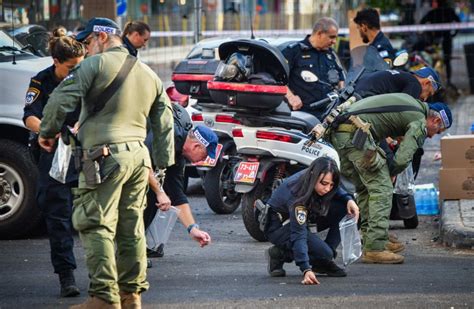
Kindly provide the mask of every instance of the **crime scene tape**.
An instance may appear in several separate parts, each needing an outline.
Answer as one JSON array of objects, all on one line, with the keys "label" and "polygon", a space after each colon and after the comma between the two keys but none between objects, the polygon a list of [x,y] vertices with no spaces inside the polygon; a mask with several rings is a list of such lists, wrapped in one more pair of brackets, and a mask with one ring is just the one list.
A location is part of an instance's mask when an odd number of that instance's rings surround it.
[{"label": "crime scene tape", "polygon": [[[440,31],[453,30],[474,29],[474,22],[467,22],[463,23],[453,23],[433,24],[413,25],[391,26],[382,27],[382,32],[387,33],[422,32],[429,31]],[[285,36],[283,35],[294,36],[304,35],[311,33],[312,29],[285,30],[281,29],[274,29],[272,30],[254,30],[254,34],[261,37],[268,36]],[[250,36],[250,30],[244,31],[227,30],[223,31],[218,31],[214,30],[212,31],[204,31],[201,33],[202,37],[227,36]],[[151,31],[151,37],[194,37],[194,32],[192,31]],[[349,28],[339,28],[339,34],[343,35],[349,34]]]}]

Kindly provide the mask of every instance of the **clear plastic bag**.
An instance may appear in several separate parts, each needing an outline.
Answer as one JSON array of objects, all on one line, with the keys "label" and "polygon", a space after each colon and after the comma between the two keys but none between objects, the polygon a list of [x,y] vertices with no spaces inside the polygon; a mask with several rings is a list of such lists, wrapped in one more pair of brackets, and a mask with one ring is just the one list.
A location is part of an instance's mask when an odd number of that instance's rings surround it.
[{"label": "clear plastic bag", "polygon": [[158,210],[153,220],[146,230],[146,240],[147,248],[156,251],[161,244],[165,245],[167,242],[177,219],[177,216],[180,211],[177,207],[171,206],[169,210],[166,211]]},{"label": "clear plastic bag", "polygon": [[359,259],[362,254],[361,242],[356,220],[353,216],[346,215],[339,223],[339,227],[341,239],[343,264],[346,266],[354,262]]},{"label": "clear plastic bag", "polygon": [[414,195],[415,186],[415,182],[413,170],[411,164],[409,164],[407,168],[399,174],[398,174],[396,179],[393,193],[403,195]]},{"label": "clear plastic bag", "polygon": [[71,157],[72,151],[71,146],[64,144],[63,139],[59,138],[58,144],[54,155],[51,168],[49,174],[52,178],[62,183],[66,183],[66,177]]}]

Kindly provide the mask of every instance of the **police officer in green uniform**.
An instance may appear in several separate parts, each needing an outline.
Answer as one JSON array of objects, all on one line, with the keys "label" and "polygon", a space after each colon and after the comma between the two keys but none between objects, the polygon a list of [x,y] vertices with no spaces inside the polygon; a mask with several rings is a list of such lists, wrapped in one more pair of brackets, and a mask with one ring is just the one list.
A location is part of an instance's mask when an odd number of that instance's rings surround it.
[{"label": "police officer in green uniform", "polygon": [[[152,173],[150,155],[143,142],[146,136],[147,117],[149,117],[154,135],[153,157],[158,167],[166,167],[174,164],[174,148],[172,108],[161,81],[151,69],[139,61],[135,62],[122,83],[100,111],[90,112],[100,103],[95,100],[115,78],[130,54],[122,45],[119,26],[111,20],[104,18],[92,18],[85,29],[77,35],[77,39],[83,42],[89,55],[53,92],[45,109],[40,131],[39,144],[50,152],[54,144],[54,137],[59,131],[67,112],[73,111],[78,105],[82,106],[77,137],[83,149],[82,169],[75,195],[72,221],[81,238],[85,252],[90,281],[89,290],[90,297],[85,303],[71,308],[141,308],[141,293],[147,290],[149,285],[146,279],[146,245],[143,222],[143,211],[146,205],[146,193],[149,174]],[[147,89],[137,93],[136,89]]]},{"label": "police officer in green uniform", "polygon": [[[341,160],[341,172],[350,179],[355,186],[357,195],[357,202],[360,208],[361,226],[363,241],[363,262],[391,264],[403,263],[405,257],[387,250],[388,238],[389,216],[392,203],[392,194],[393,188],[391,178],[405,169],[412,159],[415,151],[422,146],[426,138],[441,133],[451,126],[452,118],[450,110],[446,104],[442,103],[427,104],[402,93],[378,95],[366,98],[352,105],[343,113],[344,117],[337,122],[341,123],[329,133],[332,143],[338,152]],[[388,164],[383,150],[379,147],[379,143],[387,137],[404,137],[395,155],[392,163]],[[351,115],[358,118],[359,122],[346,119]],[[367,134],[365,141],[361,138],[363,134],[362,126]],[[366,127],[370,123],[370,130]]]},{"label": "police officer in green uniform", "polygon": [[[309,105],[324,98],[332,89],[331,85],[342,87],[345,78],[343,69],[339,62],[336,54],[331,48],[336,42],[338,31],[338,25],[336,21],[331,18],[325,17],[318,20],[315,24],[311,35],[307,35],[305,39],[290,45],[282,51],[283,54],[287,60],[290,70],[288,90],[286,97],[290,106],[294,110],[300,110],[314,114],[316,117],[321,118],[326,109],[326,105],[316,110],[312,110]],[[316,77],[322,82],[316,81]]]}]

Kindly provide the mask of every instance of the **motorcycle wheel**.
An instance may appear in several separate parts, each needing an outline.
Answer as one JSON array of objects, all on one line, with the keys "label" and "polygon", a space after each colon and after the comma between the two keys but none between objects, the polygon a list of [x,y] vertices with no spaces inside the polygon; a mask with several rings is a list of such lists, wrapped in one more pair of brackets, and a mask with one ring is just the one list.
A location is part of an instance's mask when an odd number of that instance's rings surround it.
[{"label": "motorcycle wheel", "polygon": [[206,173],[204,178],[205,196],[209,206],[216,214],[231,214],[239,207],[241,200],[241,194],[235,191],[235,184],[233,181],[232,165],[230,160],[219,160],[215,167]]},{"label": "motorcycle wheel", "polygon": [[264,185],[260,183],[251,191],[242,195],[242,216],[245,228],[252,238],[260,242],[268,241],[264,233],[260,230],[258,221],[255,216],[255,208],[254,204],[257,199],[262,198],[262,194],[265,189]]},{"label": "motorcycle wheel", "polygon": [[418,222],[418,217],[416,214],[414,217],[407,219],[403,219],[404,223],[404,227],[407,229],[413,229],[417,228],[419,221]]}]

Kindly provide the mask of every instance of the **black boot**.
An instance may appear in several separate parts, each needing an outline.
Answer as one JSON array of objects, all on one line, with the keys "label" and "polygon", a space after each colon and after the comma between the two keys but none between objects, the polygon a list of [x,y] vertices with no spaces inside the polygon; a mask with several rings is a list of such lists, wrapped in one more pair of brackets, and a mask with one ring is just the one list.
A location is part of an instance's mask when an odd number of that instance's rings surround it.
[{"label": "black boot", "polygon": [[60,284],[61,288],[60,291],[60,296],[63,297],[74,297],[79,295],[80,291],[76,285],[74,276],[73,271],[74,270],[68,270],[61,272],[57,275],[59,275]]},{"label": "black boot", "polygon": [[312,261],[312,271],[316,273],[323,274],[327,274],[328,277],[343,277],[347,276],[347,273],[342,268],[338,267],[334,261],[332,260],[320,259],[316,259]]},{"label": "black boot", "polygon": [[147,248],[147,256],[148,258],[152,258],[163,257],[164,255],[164,244],[160,244],[158,248],[155,250],[157,251],[153,250]]},{"label": "black boot", "polygon": [[286,276],[286,272],[283,268],[283,266],[285,262],[285,254],[284,250],[281,249],[276,246],[272,246],[266,250],[266,256],[268,263],[267,270],[271,277],[282,277]]}]

